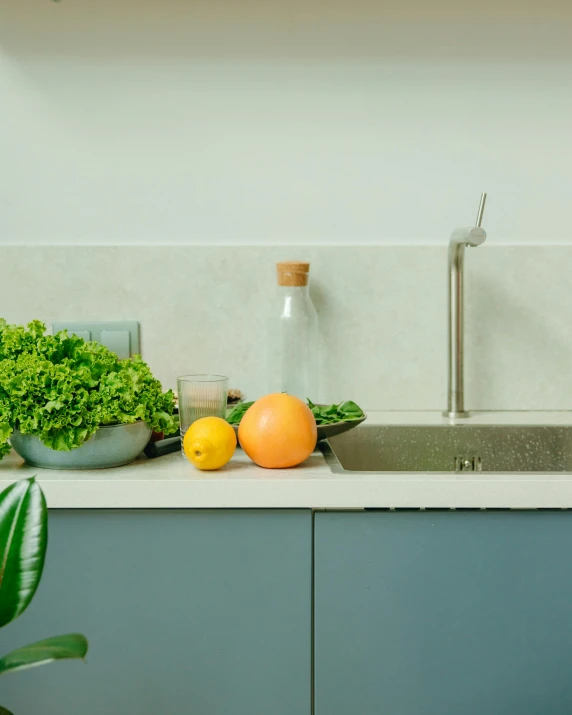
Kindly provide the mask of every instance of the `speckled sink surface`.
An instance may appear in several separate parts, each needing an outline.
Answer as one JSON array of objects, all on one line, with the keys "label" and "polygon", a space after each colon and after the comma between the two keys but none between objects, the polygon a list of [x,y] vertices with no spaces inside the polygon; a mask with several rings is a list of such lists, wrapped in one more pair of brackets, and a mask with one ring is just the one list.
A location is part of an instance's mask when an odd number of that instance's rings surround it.
[{"label": "speckled sink surface", "polygon": [[473,424],[467,422],[462,424],[366,425],[360,430],[334,437],[322,450],[331,469],[335,472],[417,472],[427,473],[440,472],[545,473],[572,472],[572,425]]}]

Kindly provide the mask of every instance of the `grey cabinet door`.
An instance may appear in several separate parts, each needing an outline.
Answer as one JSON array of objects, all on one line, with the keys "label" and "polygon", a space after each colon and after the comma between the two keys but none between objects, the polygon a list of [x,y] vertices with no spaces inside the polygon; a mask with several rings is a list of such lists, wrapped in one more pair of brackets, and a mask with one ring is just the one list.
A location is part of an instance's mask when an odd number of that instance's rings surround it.
[{"label": "grey cabinet door", "polygon": [[0,703],[18,715],[288,715],[311,715],[311,581],[312,517],[310,511],[101,511],[50,511],[48,556],[43,580],[35,600],[22,617],[2,631],[2,651],[58,633],[84,632],[90,640],[87,663],[65,662],[5,676],[0,683]]},{"label": "grey cabinet door", "polygon": [[455,511],[399,512],[320,513],[315,516],[315,715],[570,715],[572,711],[572,512]]}]

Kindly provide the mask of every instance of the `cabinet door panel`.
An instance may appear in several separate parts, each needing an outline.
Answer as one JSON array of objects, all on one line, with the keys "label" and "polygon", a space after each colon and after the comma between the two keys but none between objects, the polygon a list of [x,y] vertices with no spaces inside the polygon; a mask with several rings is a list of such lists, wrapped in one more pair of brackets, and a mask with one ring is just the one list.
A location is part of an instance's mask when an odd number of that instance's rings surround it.
[{"label": "cabinet door panel", "polygon": [[315,516],[315,715],[549,715],[570,715],[572,705],[572,512],[455,511],[320,513]]},{"label": "cabinet door panel", "polygon": [[3,651],[54,634],[76,631],[85,633],[91,642],[87,663],[60,663],[7,676],[0,682],[0,703],[18,715],[271,715],[310,715],[311,705],[311,513],[307,511],[150,511],[50,511],[48,556],[43,581],[32,605],[22,617],[2,631]]}]

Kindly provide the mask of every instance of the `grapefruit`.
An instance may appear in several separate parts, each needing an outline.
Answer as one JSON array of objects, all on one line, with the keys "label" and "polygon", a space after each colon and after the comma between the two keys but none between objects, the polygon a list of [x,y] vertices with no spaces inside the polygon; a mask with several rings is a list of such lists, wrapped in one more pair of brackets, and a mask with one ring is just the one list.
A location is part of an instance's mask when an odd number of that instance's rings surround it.
[{"label": "grapefruit", "polygon": [[261,467],[278,469],[296,466],[308,458],[316,446],[317,438],[317,429],[315,419],[309,407],[299,398],[282,393],[268,395],[258,400],[246,411],[240,423],[238,433],[240,445],[250,459]]}]

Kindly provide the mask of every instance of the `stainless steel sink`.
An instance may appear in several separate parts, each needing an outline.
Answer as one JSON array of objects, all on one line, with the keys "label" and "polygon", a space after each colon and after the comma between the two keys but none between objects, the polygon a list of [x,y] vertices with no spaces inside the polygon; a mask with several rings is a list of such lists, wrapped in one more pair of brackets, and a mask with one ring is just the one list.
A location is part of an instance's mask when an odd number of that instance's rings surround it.
[{"label": "stainless steel sink", "polygon": [[474,425],[464,423],[452,425],[363,425],[349,432],[332,438],[322,446],[322,450],[333,472],[572,472],[572,426]]}]

